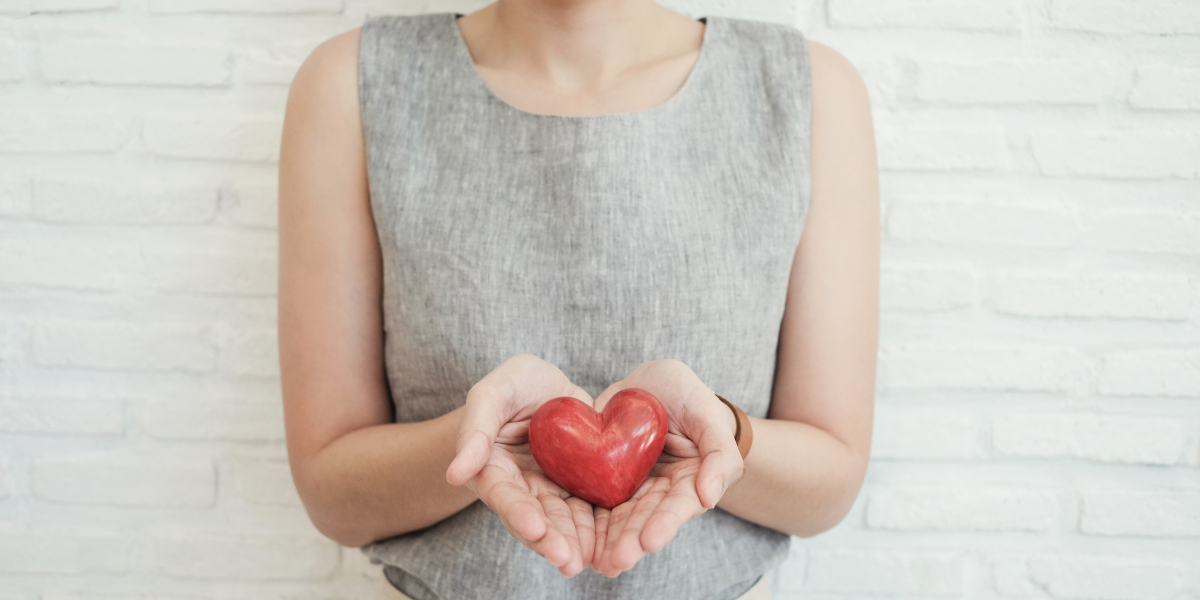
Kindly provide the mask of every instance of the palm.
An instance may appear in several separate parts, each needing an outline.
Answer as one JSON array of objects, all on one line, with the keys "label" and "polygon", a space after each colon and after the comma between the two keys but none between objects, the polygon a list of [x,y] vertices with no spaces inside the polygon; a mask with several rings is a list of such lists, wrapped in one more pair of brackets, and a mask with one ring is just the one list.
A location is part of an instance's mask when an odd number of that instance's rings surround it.
[{"label": "palm", "polygon": [[687,521],[714,507],[726,488],[741,475],[742,464],[730,432],[729,413],[686,365],[677,361],[651,361],[640,366],[622,381],[613,385],[597,398],[596,406],[603,407],[619,389],[638,387],[654,393],[662,402],[669,418],[667,441],[663,451],[647,479],[629,500],[609,511],[595,508],[596,546],[593,568],[606,575],[614,576],[633,567],[648,552],[654,552],[664,547]]},{"label": "palm", "polygon": [[548,494],[560,499],[568,494],[545,476],[532,457],[528,440],[528,418],[518,422],[509,422],[500,429],[487,461],[476,480],[470,483],[487,503],[488,499],[511,490],[523,496],[538,499]]},{"label": "palm", "polygon": [[614,576],[634,566],[646,552],[656,552],[668,543],[683,524],[706,511],[696,492],[696,480],[703,459],[696,444],[681,434],[672,431],[668,433],[666,447],[646,480],[629,500],[609,510],[597,507],[595,520],[597,545],[594,564],[596,570],[609,576]]},{"label": "palm", "polygon": [[468,396],[467,409],[457,455],[447,474],[448,480],[455,485],[465,484],[500,517],[503,524],[514,537],[546,558],[568,577],[575,575],[591,562],[595,546],[593,514],[589,504],[569,494],[545,477],[532,458],[528,442],[529,421],[540,403],[562,394],[591,399],[556,368],[534,357],[519,356],[507,361],[475,387]]}]

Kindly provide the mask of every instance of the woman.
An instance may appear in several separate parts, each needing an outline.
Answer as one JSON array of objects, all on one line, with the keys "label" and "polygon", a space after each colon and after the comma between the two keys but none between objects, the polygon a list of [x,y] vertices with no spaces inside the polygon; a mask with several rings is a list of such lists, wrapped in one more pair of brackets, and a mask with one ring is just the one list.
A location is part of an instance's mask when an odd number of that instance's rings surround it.
[{"label": "woman", "polygon": [[[689,19],[647,0],[500,0],[476,13],[380,18],[320,45],[299,70],[289,95],[280,168],[280,341],[289,453],[296,486],[317,529],[342,545],[363,546],[397,588],[413,598],[733,598],[765,594],[761,576],[786,555],[789,535],[812,536],[842,520],[861,487],[869,454],[878,317],[878,181],[869,103],[859,74],[841,55],[787,27],[726,18]],[[528,453],[527,422],[539,403],[568,394],[601,408],[615,392],[632,386],[649,390],[662,400],[671,420],[667,451],[636,496],[609,512],[575,498],[541,475]],[[745,410],[754,440],[744,460],[738,448],[738,419],[716,392]]]}]

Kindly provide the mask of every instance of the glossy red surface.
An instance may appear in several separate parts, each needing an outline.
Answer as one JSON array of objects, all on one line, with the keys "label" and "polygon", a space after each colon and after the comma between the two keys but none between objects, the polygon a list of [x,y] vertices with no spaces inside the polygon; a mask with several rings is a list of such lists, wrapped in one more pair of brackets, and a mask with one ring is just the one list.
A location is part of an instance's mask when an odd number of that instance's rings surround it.
[{"label": "glossy red surface", "polygon": [[642,389],[630,388],[616,393],[600,413],[572,397],[559,397],[546,402],[535,412],[530,423],[529,442],[532,455],[539,466],[550,479],[574,495],[596,505],[611,509],[629,499],[645,479],[665,446],[668,423],[666,411],[655,396]]}]

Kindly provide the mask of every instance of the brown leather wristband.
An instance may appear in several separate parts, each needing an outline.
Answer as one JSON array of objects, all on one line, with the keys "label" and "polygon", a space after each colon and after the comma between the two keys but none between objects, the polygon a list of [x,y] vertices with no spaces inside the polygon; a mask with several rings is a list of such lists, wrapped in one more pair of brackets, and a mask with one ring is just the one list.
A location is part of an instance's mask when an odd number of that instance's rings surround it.
[{"label": "brown leather wristband", "polygon": [[753,439],[753,431],[748,416],[738,407],[719,395],[714,394],[717,398],[731,409],[735,416],[736,422],[735,441],[742,458],[745,459],[750,451]]}]

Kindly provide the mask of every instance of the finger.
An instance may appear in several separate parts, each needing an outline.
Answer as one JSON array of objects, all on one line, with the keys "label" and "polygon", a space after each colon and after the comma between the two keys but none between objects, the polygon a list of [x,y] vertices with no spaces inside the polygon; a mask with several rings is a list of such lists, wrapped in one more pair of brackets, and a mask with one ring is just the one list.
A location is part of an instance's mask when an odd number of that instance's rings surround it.
[{"label": "finger", "polygon": [[735,440],[729,433],[728,425],[729,409],[713,396],[713,401],[699,417],[700,435],[695,439],[702,459],[701,467],[696,479],[696,492],[705,508],[714,508],[726,489],[740,478],[744,466]]},{"label": "finger", "polygon": [[545,550],[545,555],[550,562],[559,568],[560,572],[567,577],[572,577],[582,570],[581,552],[573,515],[570,508],[563,499],[554,493],[543,492],[538,494],[538,499],[541,503],[542,509],[551,528],[559,533],[563,542],[561,548],[556,544],[548,544]]},{"label": "finger", "polygon": [[589,406],[594,408],[595,404],[595,400],[584,389],[577,385],[570,383],[571,391],[566,394],[580,400]]},{"label": "finger", "polygon": [[562,571],[563,566],[570,562],[571,553],[569,543],[560,532],[553,528],[548,527],[544,536],[539,541],[531,541],[523,538],[505,522],[505,526],[513,537],[532,550],[540,556]]},{"label": "finger", "polygon": [[570,497],[565,501],[571,512],[578,540],[582,567],[587,567],[591,565],[594,556],[596,543],[596,526],[593,508],[591,504],[577,497]]},{"label": "finger", "polygon": [[478,475],[488,460],[495,436],[489,438],[486,433],[477,430],[461,433],[456,455],[447,469],[446,478],[451,485],[460,486]]},{"label": "finger", "polygon": [[481,382],[469,392],[464,412],[463,420],[456,443],[456,456],[447,470],[447,481],[453,485],[462,485],[480,472],[489,457],[491,449],[500,429],[511,417],[501,408],[501,404],[508,404],[504,393],[494,386],[485,385]]},{"label": "finger", "polygon": [[494,466],[487,466],[481,472],[474,487],[481,500],[494,511],[517,538],[528,545],[542,539],[547,533],[547,525],[540,502],[524,487],[513,481],[509,474]]},{"label": "finger", "polygon": [[611,511],[601,507],[593,507],[593,515],[595,526],[595,548],[593,554],[592,568],[598,573],[605,574],[601,568],[598,561],[604,556]]},{"label": "finger", "polygon": [[[495,487],[493,494],[487,496],[496,504],[487,503],[498,515],[506,528],[513,537],[555,566],[562,569],[571,562],[573,555],[570,543],[561,531],[549,523],[541,502],[525,491],[512,496],[523,496],[515,499],[509,497],[509,485],[503,484]],[[579,566],[574,568],[575,574],[583,568]]]},{"label": "finger", "polygon": [[624,382],[618,382],[613,384],[612,384],[599,395],[596,398],[593,404],[593,408],[598,412],[603,410],[603,408],[614,395],[619,391],[624,388]]},{"label": "finger", "polygon": [[677,533],[687,521],[701,514],[706,510],[692,492],[693,487],[688,483],[673,486],[672,490],[663,498],[643,528],[639,539],[642,549],[646,552],[655,552],[661,549],[674,538]]},{"label": "finger", "polygon": [[643,529],[665,496],[664,491],[654,490],[640,498],[636,501],[624,522],[620,533],[609,539],[610,549],[609,562],[613,568],[623,571],[633,568],[645,553],[640,540]]},{"label": "finger", "polygon": [[623,570],[618,568],[612,563],[614,545],[620,537],[637,501],[635,494],[635,499],[630,500],[609,510],[607,522],[606,535],[603,551],[596,561],[601,573],[609,577],[617,577]]},{"label": "finger", "polygon": [[734,445],[733,451],[723,450],[712,451],[704,455],[696,478],[695,489],[697,496],[704,507],[710,509],[715,507],[729,486],[741,478],[743,463],[740,454]]}]

